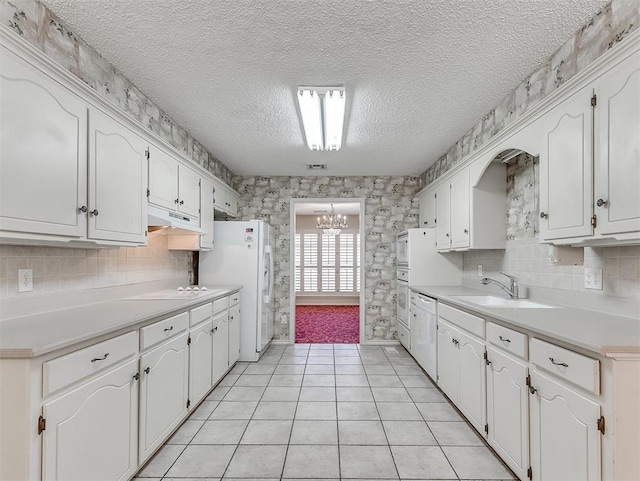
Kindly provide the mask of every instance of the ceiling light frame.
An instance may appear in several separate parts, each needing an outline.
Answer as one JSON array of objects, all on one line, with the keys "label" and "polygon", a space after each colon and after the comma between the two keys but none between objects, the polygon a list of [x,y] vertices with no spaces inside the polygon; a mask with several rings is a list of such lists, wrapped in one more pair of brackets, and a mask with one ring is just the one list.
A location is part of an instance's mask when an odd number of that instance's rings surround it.
[{"label": "ceiling light frame", "polygon": [[341,149],[344,126],[344,120],[346,105],[346,92],[344,86],[330,87],[317,87],[299,86],[296,91],[296,95],[301,117],[307,145],[310,150],[335,151]]}]

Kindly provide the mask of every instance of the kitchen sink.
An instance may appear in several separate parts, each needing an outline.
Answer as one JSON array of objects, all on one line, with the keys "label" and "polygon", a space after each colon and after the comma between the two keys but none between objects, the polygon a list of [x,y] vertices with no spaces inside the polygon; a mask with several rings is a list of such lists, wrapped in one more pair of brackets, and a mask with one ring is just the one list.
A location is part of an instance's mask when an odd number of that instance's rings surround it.
[{"label": "kitchen sink", "polygon": [[460,300],[483,306],[495,308],[555,308],[556,306],[547,305],[538,303],[523,299],[513,299],[487,295],[487,296],[480,295],[478,296],[451,296]]}]

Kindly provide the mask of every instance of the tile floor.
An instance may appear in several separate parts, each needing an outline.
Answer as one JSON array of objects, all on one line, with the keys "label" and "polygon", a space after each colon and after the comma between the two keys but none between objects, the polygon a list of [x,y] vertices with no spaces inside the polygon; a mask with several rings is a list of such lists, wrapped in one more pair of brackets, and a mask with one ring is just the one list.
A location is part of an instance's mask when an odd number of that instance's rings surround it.
[{"label": "tile floor", "polygon": [[215,480],[236,478],[270,480],[289,479],[488,480],[511,480],[516,479],[463,419],[402,347],[362,346],[351,344],[296,344],[291,346],[273,345],[257,363],[238,363],[154,457],[138,474],[139,481],[184,479]]}]

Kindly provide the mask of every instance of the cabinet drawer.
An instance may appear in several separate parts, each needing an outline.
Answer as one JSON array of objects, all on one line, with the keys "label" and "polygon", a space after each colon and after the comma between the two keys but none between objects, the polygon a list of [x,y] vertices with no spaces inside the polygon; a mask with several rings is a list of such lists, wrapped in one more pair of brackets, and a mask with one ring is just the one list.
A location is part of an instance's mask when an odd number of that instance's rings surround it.
[{"label": "cabinet drawer", "polygon": [[229,308],[230,308],[235,305],[239,304],[240,300],[240,295],[237,291],[236,293],[230,295],[229,298]]},{"label": "cabinet drawer", "polygon": [[490,343],[503,349],[515,355],[524,359],[527,359],[527,335],[511,329],[489,322],[487,325],[487,339]]},{"label": "cabinet drawer", "polygon": [[194,326],[203,321],[211,317],[212,315],[212,302],[207,304],[190,310],[190,326]]},{"label": "cabinet drawer", "polygon": [[410,332],[401,322],[397,322],[397,325],[398,339],[403,346],[408,350],[410,350]]},{"label": "cabinet drawer", "polygon": [[101,371],[135,354],[138,347],[138,334],[136,330],[128,333],[99,343],[83,349],[43,363],[43,397],[48,395],[79,380]]},{"label": "cabinet drawer", "polygon": [[532,338],[530,341],[530,354],[531,362],[540,368],[596,394],[600,393],[599,361],[538,339]]},{"label": "cabinet drawer", "polygon": [[219,299],[218,299],[213,302],[213,315],[217,314],[229,308],[229,297],[224,297]]},{"label": "cabinet drawer", "polygon": [[460,310],[439,302],[438,305],[438,313],[439,317],[483,339],[485,336],[485,321],[484,319]]},{"label": "cabinet drawer", "polygon": [[180,314],[163,320],[142,328],[140,330],[140,345],[142,351],[179,333],[189,327],[189,312],[185,312]]}]

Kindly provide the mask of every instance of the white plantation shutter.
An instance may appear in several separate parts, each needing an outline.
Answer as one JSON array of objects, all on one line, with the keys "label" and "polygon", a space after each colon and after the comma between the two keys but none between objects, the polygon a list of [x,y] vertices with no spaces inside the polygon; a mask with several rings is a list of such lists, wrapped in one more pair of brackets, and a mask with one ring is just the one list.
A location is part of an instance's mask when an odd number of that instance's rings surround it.
[{"label": "white plantation shutter", "polygon": [[360,254],[359,234],[345,233],[335,236],[326,235],[315,232],[305,232],[295,235],[294,247],[295,271],[295,292],[313,293],[322,292],[345,292],[350,293],[359,292],[360,286],[359,274],[360,270],[359,252]]},{"label": "white plantation shutter", "polygon": [[295,291],[300,293],[301,287],[301,234],[295,234],[294,254],[295,262]]}]

